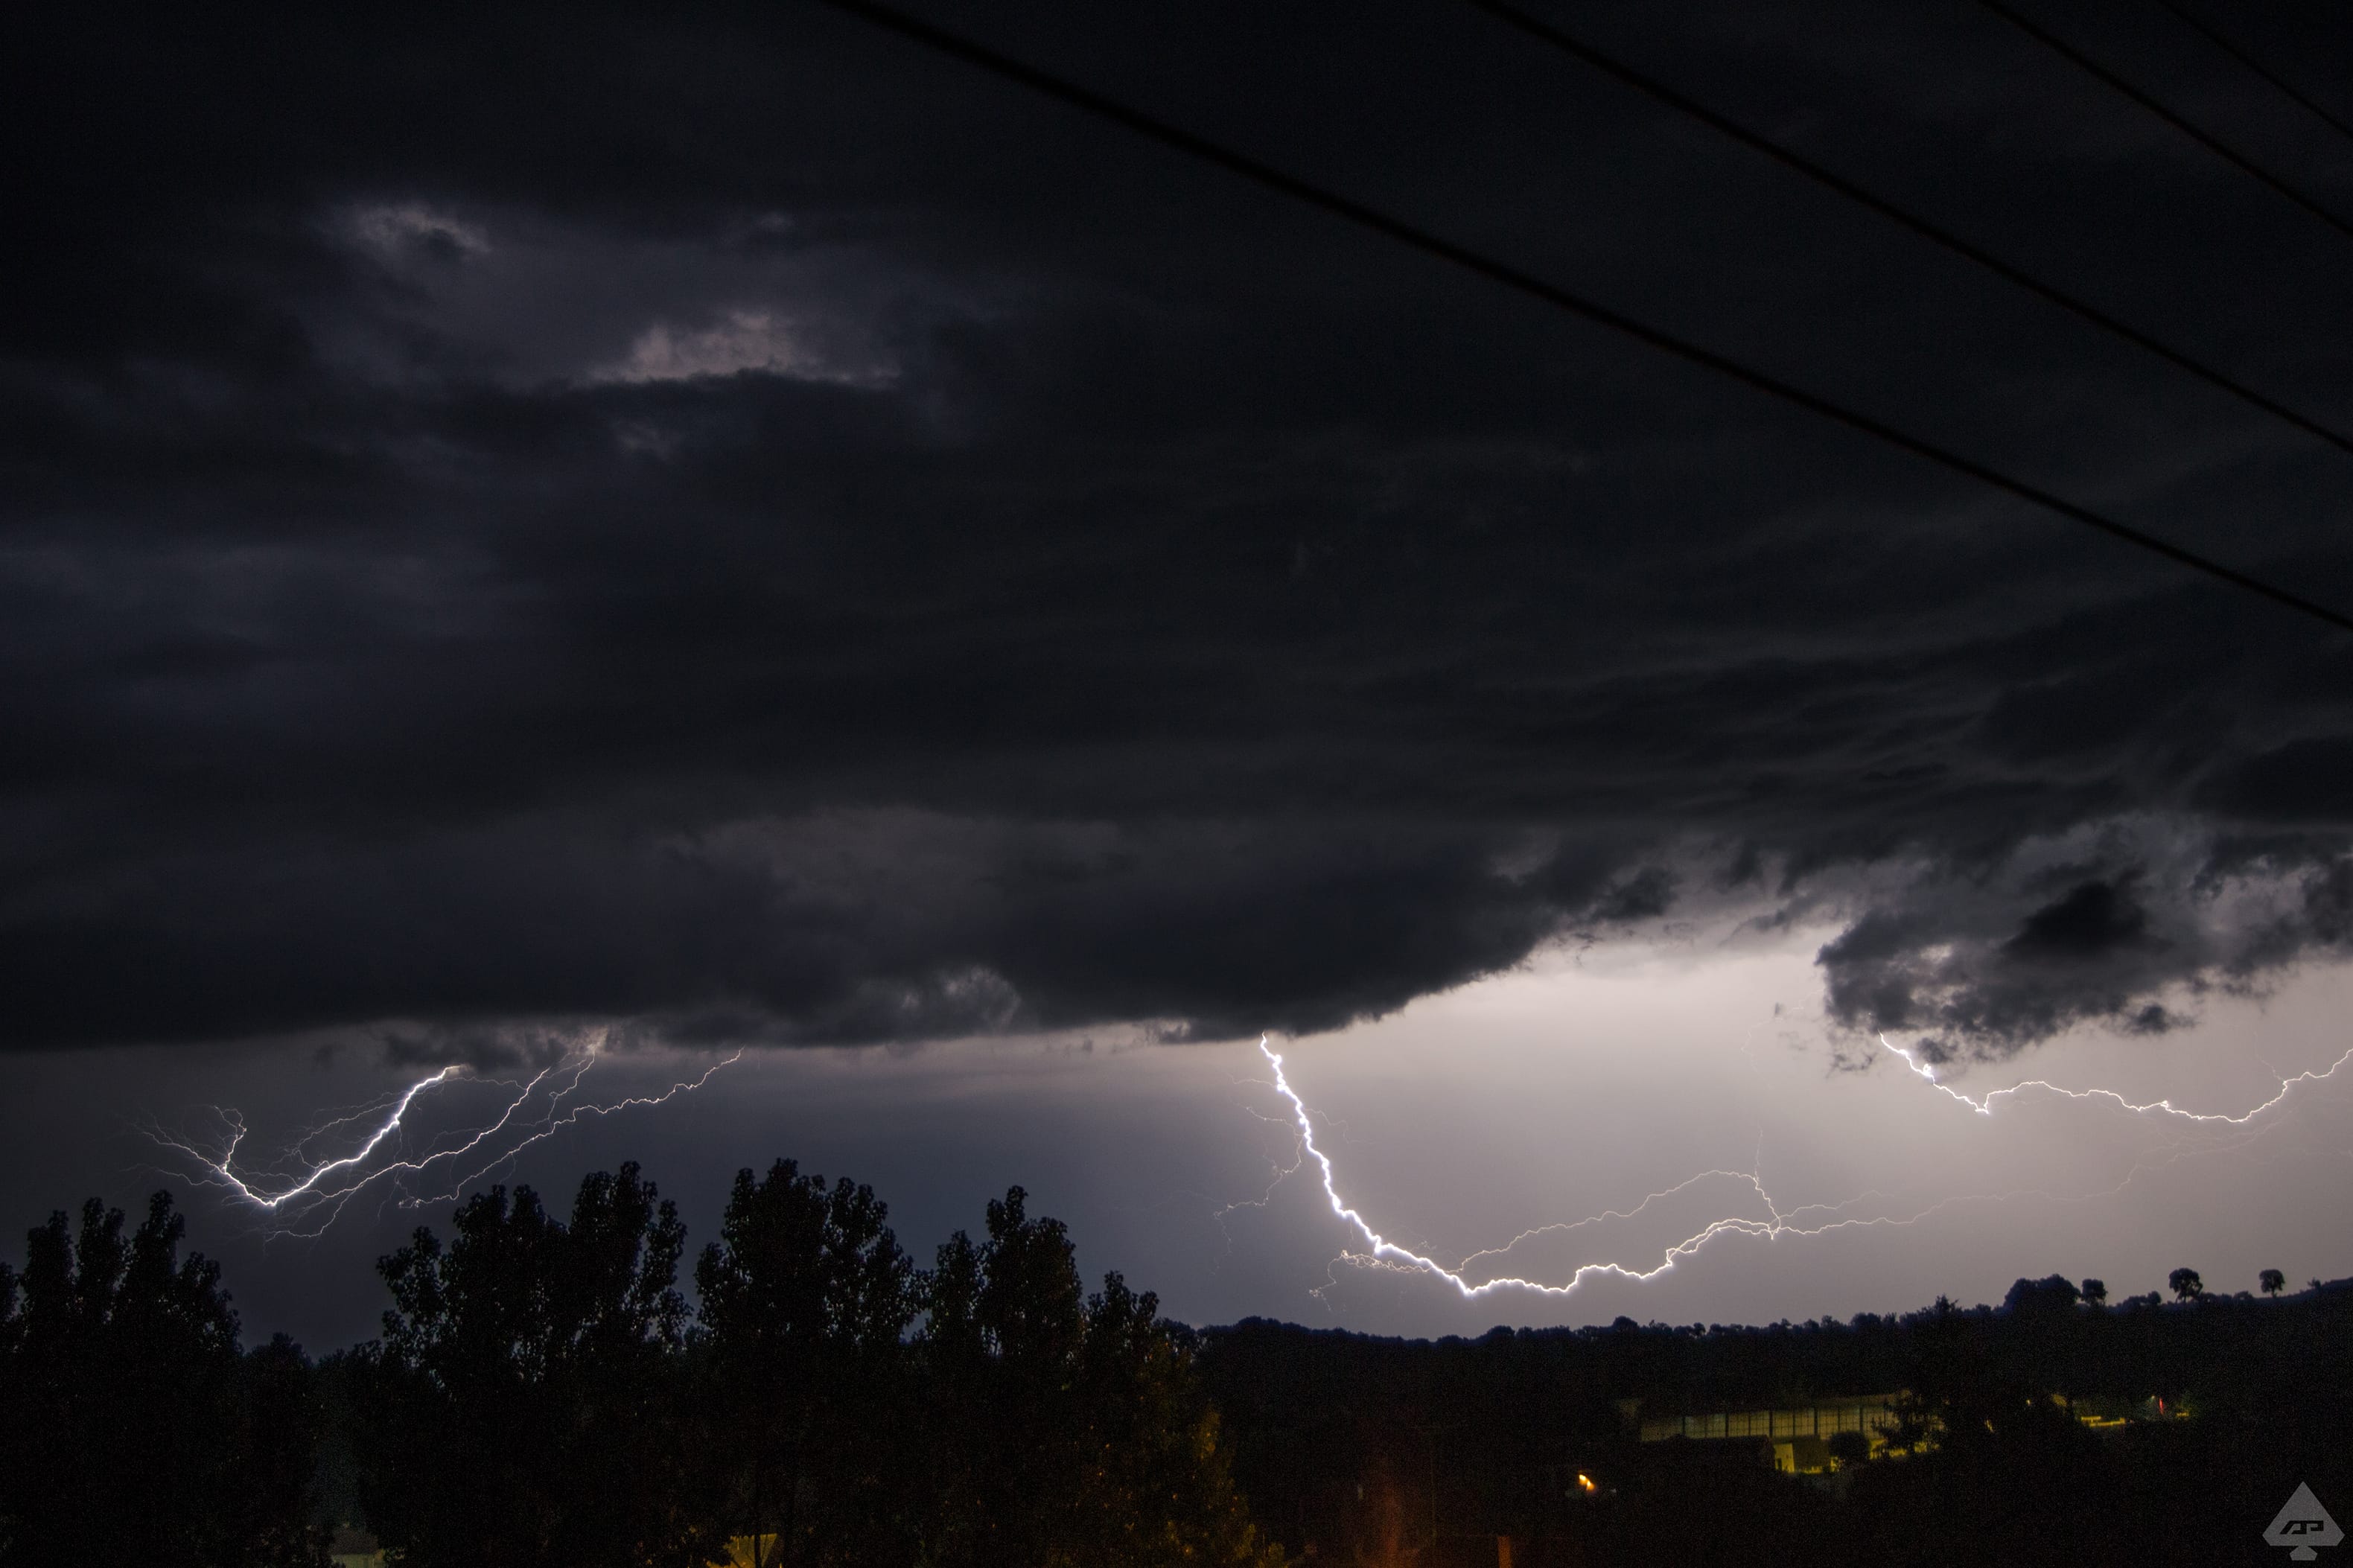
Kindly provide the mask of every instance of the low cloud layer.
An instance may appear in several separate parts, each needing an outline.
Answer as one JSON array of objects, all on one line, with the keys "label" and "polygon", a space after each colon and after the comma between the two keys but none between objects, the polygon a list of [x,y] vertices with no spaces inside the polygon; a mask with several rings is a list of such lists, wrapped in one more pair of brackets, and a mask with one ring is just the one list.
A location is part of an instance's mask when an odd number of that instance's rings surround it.
[{"label": "low cloud layer", "polygon": [[2343,961],[2353,949],[2353,862],[2323,842],[2218,841],[2187,822],[2137,820],[2022,845],[2001,863],[1959,877],[1941,868],[1876,900],[1820,954],[1831,1018],[1852,1030],[1915,1035],[1932,1059],[2007,1052],[2085,1023],[2144,1036],[2193,1025],[2208,994],[2253,995],[2299,963]]},{"label": "low cloud layer", "polygon": [[[34,253],[0,308],[0,930],[1,1043],[16,1048],[362,1029],[429,1046],[585,1018],[678,1040],[803,1043],[1128,1022],[1178,1037],[1331,1026],[1516,963],[1539,946],[1708,908],[1841,921],[1820,962],[1833,1021],[1998,1055],[2080,1024],[2152,1031],[2195,1020],[2199,995],[2345,955],[2353,879],[2353,646],[2337,637],[1197,169],[809,6],[632,19],[508,14],[447,38],[322,15],[245,37],[54,26],[13,103],[16,145],[49,148],[18,212]],[[1618,94],[1468,12],[1425,6],[1319,17],[1242,8],[1008,19],[999,43],[2332,603],[2353,605],[2341,523],[2353,466]],[[1779,22],[1674,11],[1606,19],[1614,45],[1742,114],[1803,125],[1810,146],[2294,401],[2348,419],[2343,240],[2072,79],[2021,63],[2013,34],[1852,7]],[[2245,83],[2182,59],[2218,112],[2263,117]],[[2284,132],[2270,153],[2324,184],[2328,167]]]}]

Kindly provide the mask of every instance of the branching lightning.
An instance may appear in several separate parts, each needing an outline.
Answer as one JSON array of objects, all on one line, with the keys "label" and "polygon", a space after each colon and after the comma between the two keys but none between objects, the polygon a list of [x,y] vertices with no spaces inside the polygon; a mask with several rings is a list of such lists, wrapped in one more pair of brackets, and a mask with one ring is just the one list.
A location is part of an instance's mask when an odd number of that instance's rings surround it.
[{"label": "branching lightning", "polygon": [[[1334,1213],[1364,1240],[1368,1251],[1344,1255],[1344,1260],[1366,1266],[1425,1273],[1449,1283],[1466,1300],[1506,1289],[1521,1289],[1548,1296],[1567,1296],[1593,1276],[1611,1276],[1639,1282],[1655,1279],[1720,1235],[1729,1232],[1772,1238],[1785,1234],[1817,1235],[1841,1226],[1891,1223],[1878,1218],[1836,1218],[1810,1227],[1798,1223],[1797,1215],[1810,1214],[1836,1215],[1873,1194],[1863,1194],[1841,1205],[1811,1205],[1786,1211],[1778,1209],[1761,1180],[1752,1172],[1709,1170],[1648,1196],[1631,1208],[1525,1232],[1505,1246],[1475,1252],[1451,1267],[1385,1238],[1339,1192],[1333,1160],[1316,1144],[1313,1118],[1283,1071],[1282,1059],[1263,1037],[1259,1047],[1273,1072],[1273,1087],[1291,1107],[1303,1163],[1312,1158],[1319,1169],[1323,1189]],[[1642,1268],[1612,1262],[1580,1265],[1565,1282],[1553,1283],[1510,1274],[1475,1282],[1463,1272],[1475,1258],[1503,1255],[1536,1235],[1577,1229],[1609,1219],[1631,1218],[1657,1202],[1714,1179],[1726,1179],[1749,1187],[1765,1207],[1767,1218],[1732,1215],[1714,1220],[1695,1233],[1668,1247],[1657,1266]]]},{"label": "branching lightning", "polygon": [[[181,1173],[194,1185],[216,1189],[266,1217],[274,1234],[315,1237],[334,1222],[353,1200],[373,1191],[401,1208],[450,1201],[534,1145],[588,1116],[604,1117],[634,1108],[655,1106],[700,1088],[743,1056],[740,1050],[659,1092],[596,1101],[574,1098],[603,1053],[605,1036],[592,1035],[522,1080],[485,1078],[460,1065],[447,1066],[402,1090],[311,1128],[290,1147],[282,1163],[237,1165],[249,1129],[236,1109],[213,1109],[225,1131],[210,1143],[150,1127],[142,1131],[160,1147],[195,1164]],[[420,1100],[469,1085],[502,1091],[488,1121],[417,1137],[407,1123]],[[350,1152],[314,1160],[306,1152],[356,1125],[372,1127]]]},{"label": "branching lightning", "polygon": [[[1840,1229],[1912,1225],[1954,1205],[2032,1196],[2077,1203],[2122,1192],[2152,1163],[2168,1163],[2191,1151],[2179,1142],[2137,1163],[2112,1189],[2063,1198],[2046,1192],[1987,1193],[1948,1197],[1909,1214],[1853,1214],[1862,1204],[1888,1195],[1873,1189],[1839,1203],[1780,1207],[1757,1170],[1709,1169],[1646,1196],[1633,1206],[1525,1230],[1504,1245],[1469,1253],[1451,1265],[1387,1238],[1341,1194],[1335,1162],[1316,1142],[1314,1119],[1284,1072],[1282,1058],[1263,1036],[1258,1046],[1272,1073],[1271,1088],[1286,1103],[1298,1153],[1291,1166],[1278,1169],[1265,1196],[1228,1207],[1265,1207],[1277,1187],[1313,1160],[1331,1211],[1363,1245],[1344,1251],[1336,1261],[1363,1268],[1426,1275],[1442,1281],[1466,1300],[1510,1289],[1563,1298],[1596,1276],[1643,1282],[1657,1279],[1719,1237],[1730,1234],[1766,1239],[1819,1237]],[[1474,1263],[1508,1255],[1526,1241],[1637,1217],[1652,1205],[1715,1181],[1745,1187],[1760,1211],[1717,1217],[1664,1247],[1655,1265],[1642,1267],[1612,1261],[1580,1264],[1563,1279],[1545,1280],[1507,1274],[1479,1279],[1470,1271]],[[2237,1148],[2259,1133],[2253,1124],[2281,1106],[2298,1087],[2327,1080],[2353,1060],[2351,1048],[2326,1068],[2282,1078],[2278,1092],[2251,1110],[2237,1114],[2185,1110],[2167,1100],[2140,1104],[2109,1089],[2073,1090],[2040,1079],[2022,1081],[1974,1099],[1941,1082],[1933,1065],[1882,1038],[1882,1044],[1931,1087],[1982,1116],[1991,1117],[1995,1101],[2039,1091],[2071,1100],[2096,1102],[2192,1131],[2208,1128],[2246,1130],[2250,1136],[2228,1143]]]},{"label": "branching lightning", "polygon": [[2350,1048],[2327,1068],[2282,1079],[2278,1092],[2249,1111],[2238,1115],[2194,1112],[2179,1109],[2168,1099],[2144,1103],[2134,1103],[2122,1095],[2108,1089],[2071,1090],[2041,1079],[2028,1080],[1989,1092],[1982,1098],[1972,1098],[1940,1082],[1934,1065],[1921,1061],[1917,1053],[1892,1044],[1881,1034],[1879,1043],[1938,1091],[1985,1116],[1991,1116],[1993,1101],[2036,1089],[2072,1100],[2107,1102],[2135,1114],[2156,1113],[2193,1122],[2243,1126],[2282,1103],[2295,1086],[2329,1079],[2353,1058]]}]

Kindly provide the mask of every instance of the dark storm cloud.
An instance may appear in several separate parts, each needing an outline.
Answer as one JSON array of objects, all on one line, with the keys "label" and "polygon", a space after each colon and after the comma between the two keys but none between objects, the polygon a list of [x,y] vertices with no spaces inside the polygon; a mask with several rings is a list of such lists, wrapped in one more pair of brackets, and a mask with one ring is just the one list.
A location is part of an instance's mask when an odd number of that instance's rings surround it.
[{"label": "dark storm cloud", "polygon": [[[2200,994],[2344,950],[2353,648],[2335,638],[921,55],[813,6],[502,15],[440,31],[313,16],[169,30],[59,14],[11,68],[26,263],[1,300],[0,964],[15,1046],[365,1028],[428,1052],[579,1017],[681,1039],[868,1040],[1124,1019],[1180,1036],[1330,1026],[1514,963],[1538,944],[1731,897],[1849,921],[1821,959],[1835,1018],[2000,1051],[2084,1020],[2164,1028]],[[1030,56],[2337,604],[2353,604],[2340,524],[2353,467],[1435,0],[1381,12],[1026,10],[993,37]],[[2344,241],[1975,17],[1842,9],[1725,22],[1701,7],[1599,18],[1628,53],[2307,407],[2348,421]],[[2076,23],[2352,209],[2353,184],[2253,87],[2168,34],[2094,16]],[[2302,17],[2282,34],[2341,59],[2342,24]]]},{"label": "dark storm cloud", "polygon": [[2285,966],[2308,960],[2342,961],[2353,934],[2353,864],[2329,838],[2291,843],[2218,840],[2189,821],[2141,819],[2019,845],[1998,864],[1973,866],[1965,876],[1935,867],[1903,889],[1883,891],[1820,955],[1832,1017],[1853,1029],[1921,1032],[1932,1058],[2015,1047],[2085,1021],[2136,1034],[2162,1033],[2189,1022],[2199,999],[2212,992],[2246,994]]}]

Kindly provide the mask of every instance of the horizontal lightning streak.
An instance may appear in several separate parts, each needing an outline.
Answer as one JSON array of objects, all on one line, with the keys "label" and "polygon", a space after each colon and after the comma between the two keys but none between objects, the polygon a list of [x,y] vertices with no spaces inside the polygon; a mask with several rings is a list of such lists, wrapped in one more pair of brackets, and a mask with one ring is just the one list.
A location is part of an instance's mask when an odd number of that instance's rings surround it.
[{"label": "horizontal lightning streak", "polygon": [[1922,1062],[1915,1052],[1891,1043],[1882,1033],[1879,1043],[1937,1090],[1984,1116],[1991,1116],[1993,1101],[2035,1089],[2076,1100],[2105,1100],[2135,1114],[2158,1113],[2191,1122],[2243,1125],[2281,1103],[2296,1085],[2327,1080],[2353,1058],[2353,1048],[2349,1048],[2327,1068],[2281,1079],[2279,1092],[2250,1110],[2239,1115],[2191,1112],[2174,1106],[2168,1099],[2136,1104],[2116,1091],[2105,1089],[2073,1090],[2039,1079],[2023,1081],[1989,1092],[1979,1100],[1962,1093],[1939,1081],[1934,1065]]},{"label": "horizontal lightning streak", "polygon": [[[1302,1156],[1276,1175],[1277,1185],[1313,1158],[1331,1210],[1370,1250],[1343,1253],[1341,1260],[1377,1269],[1425,1274],[1449,1284],[1465,1300],[1514,1288],[1543,1296],[1566,1297],[1592,1277],[1609,1276],[1641,1283],[1654,1279],[1722,1235],[1737,1234],[1774,1240],[1781,1237],[1813,1237],[1841,1229],[1909,1226],[1957,1204],[2031,1197],[2076,1202],[2125,1190],[2149,1163],[2145,1155],[2110,1192],[2063,1199],[2034,1191],[1950,1196],[1909,1215],[1846,1216],[1845,1211],[1883,1194],[1874,1189],[1836,1204],[1810,1204],[1782,1210],[1756,1171],[1707,1170],[1647,1196],[1631,1207],[1526,1230],[1502,1246],[1472,1252],[1452,1267],[1386,1238],[1339,1191],[1335,1163],[1316,1142],[1314,1118],[1285,1074],[1281,1056],[1262,1036],[1258,1047],[1273,1072],[1272,1087],[1288,1102]],[[1608,1221],[1632,1219],[1653,1205],[1712,1180],[1728,1180],[1749,1186],[1769,1217],[1725,1215],[1666,1247],[1657,1266],[1643,1269],[1614,1262],[1583,1264],[1561,1284],[1508,1275],[1475,1281],[1464,1271],[1482,1258],[1502,1257],[1529,1239],[1568,1233]],[[2040,1079],[2024,1081],[1973,1099],[1938,1081],[1934,1067],[1882,1037],[1881,1043],[1930,1085],[1979,1114],[1990,1116],[1993,1101],[2035,1089],[2072,1100],[2108,1102],[2130,1113],[2242,1129],[2278,1106],[2300,1085],[2329,1079],[2353,1058],[2350,1048],[2327,1068],[2283,1078],[2277,1094],[2240,1114],[2184,1110],[2166,1100],[2143,1104],[2108,1089],[2072,1090]],[[1797,1224],[1799,1215],[1831,1215],[1819,1223]],[[1272,1188],[1262,1199],[1228,1207],[1263,1207]]]}]

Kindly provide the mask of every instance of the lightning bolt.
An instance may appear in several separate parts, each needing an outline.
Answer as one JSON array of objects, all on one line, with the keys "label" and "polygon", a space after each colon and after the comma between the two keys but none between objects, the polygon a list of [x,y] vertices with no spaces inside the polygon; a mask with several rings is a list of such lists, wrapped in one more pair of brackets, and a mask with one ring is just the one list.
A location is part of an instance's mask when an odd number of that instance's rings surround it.
[{"label": "lightning bolt", "polygon": [[[1726,1232],[1771,1237],[1795,1229],[1793,1215],[1818,1210],[1832,1212],[1850,1205],[1814,1205],[1785,1213],[1775,1206],[1762,1182],[1752,1173],[1709,1171],[1648,1196],[1632,1210],[1597,1215],[1556,1229],[1571,1229],[1613,1217],[1628,1217],[1659,1200],[1680,1193],[1711,1178],[1729,1177],[1751,1186],[1771,1217],[1762,1220],[1736,1215],[1715,1220],[1693,1236],[1669,1247],[1658,1266],[1644,1270],[1612,1262],[1580,1265],[1566,1283],[1549,1283],[1512,1275],[1474,1282],[1462,1272],[1470,1258],[1452,1268],[1384,1237],[1340,1193],[1334,1162],[1316,1142],[1313,1117],[1283,1071],[1283,1058],[1262,1036],[1259,1047],[1273,1074],[1272,1087],[1290,1104],[1303,1158],[1316,1162],[1324,1193],[1335,1215],[1361,1237],[1369,1250],[1349,1260],[1430,1275],[1452,1286],[1466,1300],[1511,1288],[1547,1296],[1567,1296],[1591,1277],[1602,1274],[1643,1282],[1656,1278],[1718,1236]],[[1472,1257],[1497,1256],[1538,1232],[1531,1231],[1504,1246]],[[1799,1234],[1819,1234],[1834,1225]]]},{"label": "lightning bolt", "polygon": [[[451,1200],[533,1146],[590,1116],[602,1118],[632,1109],[657,1106],[703,1086],[712,1076],[743,1058],[741,1049],[660,1091],[601,1101],[574,1099],[603,1052],[607,1036],[598,1031],[521,1081],[484,1078],[458,1063],[444,1067],[398,1092],[322,1123],[303,1134],[290,1148],[294,1170],[237,1165],[249,1130],[237,1110],[214,1108],[227,1132],[208,1144],[151,1126],[140,1129],[162,1149],[195,1165],[178,1173],[194,1186],[213,1189],[263,1216],[274,1235],[307,1237],[322,1235],[354,1199],[374,1190],[404,1209]],[[479,1125],[445,1131],[412,1148],[408,1118],[422,1100],[465,1084],[504,1090],[494,1114]],[[351,1152],[324,1160],[304,1160],[303,1152],[343,1129],[372,1121],[373,1127]]]},{"label": "lightning bolt", "polygon": [[2282,1103],[2297,1085],[2328,1080],[2353,1058],[2351,1047],[2327,1068],[2281,1079],[2279,1091],[2249,1111],[2238,1115],[2194,1112],[2174,1106],[2169,1098],[2145,1103],[2133,1102],[2116,1091],[2101,1089],[2074,1091],[2042,1079],[2027,1080],[1991,1091],[1980,1099],[1969,1097],[1939,1081],[1934,1064],[1921,1062],[1916,1052],[1891,1043],[1883,1033],[1878,1037],[1882,1046],[1905,1062],[1908,1068],[1943,1094],[1984,1116],[1991,1116],[1993,1101],[2037,1089],[2074,1100],[2105,1101],[2135,1114],[2157,1113],[2195,1123],[2222,1123],[2242,1127]]},{"label": "lightning bolt", "polygon": [[[1766,1238],[1818,1237],[1845,1228],[1909,1226],[1954,1205],[2034,1197],[2076,1203],[2121,1192],[2150,1164],[2147,1157],[2137,1163],[2113,1189],[2063,1198],[2036,1190],[1948,1197],[1910,1215],[1853,1215],[1848,1211],[1886,1194],[1870,1190],[1841,1202],[1780,1208],[1757,1171],[1707,1170],[1648,1195],[1631,1207],[1526,1230],[1505,1244],[1468,1254],[1451,1266],[1385,1237],[1341,1193],[1335,1163],[1317,1142],[1314,1117],[1283,1070],[1283,1058],[1262,1035],[1258,1047],[1272,1073],[1271,1087],[1287,1102],[1300,1155],[1290,1168],[1278,1170],[1266,1195],[1226,1207],[1264,1207],[1279,1184],[1314,1161],[1330,1210],[1362,1243],[1364,1250],[1345,1250],[1337,1261],[1368,1268],[1426,1275],[1448,1284],[1465,1300],[1504,1290],[1522,1290],[1546,1297],[1567,1297],[1597,1275],[1647,1283],[1725,1234]],[[1610,1261],[1580,1265],[1565,1281],[1546,1281],[1510,1274],[1477,1280],[1467,1271],[1479,1260],[1504,1257],[1526,1241],[1639,1215],[1655,1204],[1718,1180],[1747,1187],[1763,1215],[1736,1214],[1715,1219],[1664,1248],[1656,1266],[1641,1268]],[[2327,1068],[2282,1079],[2279,1091],[2249,1111],[2234,1114],[2186,1110],[2165,1100],[2141,1104],[2108,1089],[2073,1090],[2039,1079],[2023,1081],[1974,1099],[1938,1081],[1934,1066],[1881,1037],[1883,1046],[1938,1091],[1987,1117],[1996,1101],[2035,1089],[2074,1100],[2107,1102],[2134,1114],[2244,1129],[2282,1104],[2297,1087],[2329,1079],[2353,1058],[2350,1048]],[[2170,1163],[2186,1152],[2177,1143],[2160,1163]]]}]

